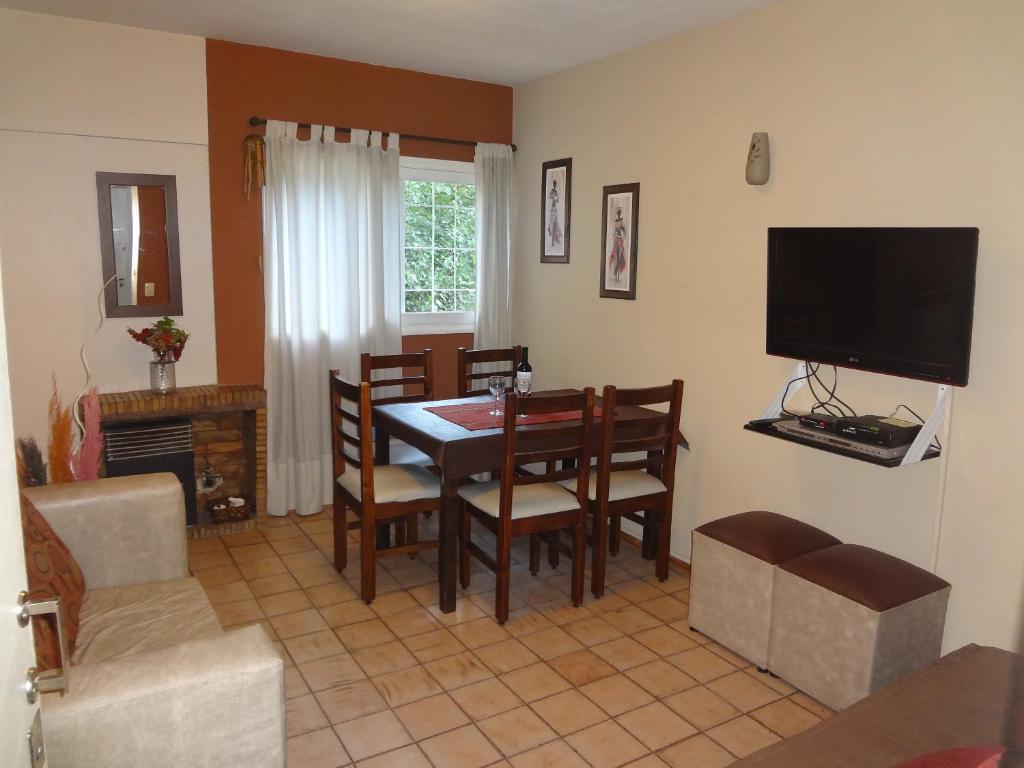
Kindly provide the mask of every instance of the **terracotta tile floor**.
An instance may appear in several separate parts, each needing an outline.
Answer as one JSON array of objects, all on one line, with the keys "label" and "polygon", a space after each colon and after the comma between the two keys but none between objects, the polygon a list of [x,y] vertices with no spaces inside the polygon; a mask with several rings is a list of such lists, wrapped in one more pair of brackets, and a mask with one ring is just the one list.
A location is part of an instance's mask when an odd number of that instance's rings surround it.
[{"label": "terracotta tile floor", "polygon": [[[436,768],[617,766],[695,768],[723,767],[777,740],[799,733],[830,714],[828,709],[779,680],[756,672],[746,661],[687,627],[688,576],[675,569],[667,583],[658,583],[651,564],[627,543],[609,563],[607,595],[577,608],[570,606],[568,562],[553,569],[545,562],[538,577],[529,574],[524,540],[513,549],[512,616],[504,627],[493,621],[493,575],[475,569],[471,587],[461,592],[455,614],[442,614],[437,606],[436,551],[378,562],[378,597],[370,607],[358,600],[358,532],[349,534],[349,565],[344,576],[333,571],[332,519],[325,513],[305,518],[276,518],[254,531],[189,542],[191,564],[225,628],[260,622],[284,659],[289,768]],[[433,537],[436,517],[422,523],[423,538]]]}]

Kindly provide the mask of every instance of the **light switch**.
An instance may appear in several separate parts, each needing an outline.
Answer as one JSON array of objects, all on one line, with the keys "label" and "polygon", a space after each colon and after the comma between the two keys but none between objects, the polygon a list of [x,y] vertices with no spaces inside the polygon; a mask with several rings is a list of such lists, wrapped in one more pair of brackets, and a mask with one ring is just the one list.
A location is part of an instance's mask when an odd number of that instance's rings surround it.
[{"label": "light switch", "polygon": [[148,282],[144,284],[144,293],[145,297],[155,297],[155,283]]}]

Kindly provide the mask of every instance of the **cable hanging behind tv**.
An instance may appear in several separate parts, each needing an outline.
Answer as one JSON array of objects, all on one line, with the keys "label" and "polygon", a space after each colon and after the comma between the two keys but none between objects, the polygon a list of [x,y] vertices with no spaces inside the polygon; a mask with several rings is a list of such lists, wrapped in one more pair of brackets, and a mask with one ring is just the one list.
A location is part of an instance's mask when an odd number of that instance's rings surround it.
[{"label": "cable hanging behind tv", "polygon": [[968,384],[979,231],[975,228],[787,228],[768,229],[768,272],[766,350],[768,354],[959,386]]}]

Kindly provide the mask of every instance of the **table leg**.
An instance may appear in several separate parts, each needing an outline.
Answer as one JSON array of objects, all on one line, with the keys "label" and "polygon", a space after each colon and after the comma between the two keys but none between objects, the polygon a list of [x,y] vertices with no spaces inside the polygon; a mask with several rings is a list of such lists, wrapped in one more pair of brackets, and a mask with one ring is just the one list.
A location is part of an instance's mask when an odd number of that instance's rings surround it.
[{"label": "table leg", "polygon": [[[374,462],[375,466],[380,466],[390,464],[390,437],[389,433],[379,427],[375,427],[375,453]],[[378,550],[386,549],[391,546],[391,535],[390,524],[377,525],[377,543],[376,545]]]},{"label": "table leg", "polygon": [[450,613],[454,611],[457,594],[456,579],[458,568],[457,519],[458,509],[457,496],[458,480],[443,474],[441,486],[441,507],[439,517],[439,543],[438,564],[440,608],[443,613]]}]

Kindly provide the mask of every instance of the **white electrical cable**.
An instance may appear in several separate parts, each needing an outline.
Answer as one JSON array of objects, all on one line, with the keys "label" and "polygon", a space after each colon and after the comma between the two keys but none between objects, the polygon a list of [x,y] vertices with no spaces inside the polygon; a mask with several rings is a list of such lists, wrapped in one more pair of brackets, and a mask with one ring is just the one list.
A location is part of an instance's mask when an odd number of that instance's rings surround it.
[{"label": "white electrical cable", "polygon": [[75,400],[72,411],[73,419],[79,430],[80,439],[84,435],[85,428],[79,412],[79,403],[88,390],[91,380],[91,373],[86,353],[86,347],[92,341],[102,328],[105,318],[102,299],[106,287],[117,278],[116,273],[102,285],[97,294],[97,306],[99,317],[99,322],[95,330],[82,344],[80,348],[80,357],[86,376],[84,387]]}]

